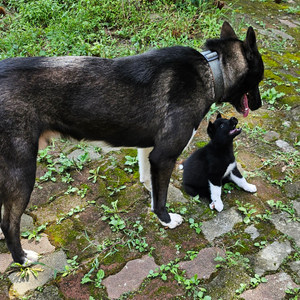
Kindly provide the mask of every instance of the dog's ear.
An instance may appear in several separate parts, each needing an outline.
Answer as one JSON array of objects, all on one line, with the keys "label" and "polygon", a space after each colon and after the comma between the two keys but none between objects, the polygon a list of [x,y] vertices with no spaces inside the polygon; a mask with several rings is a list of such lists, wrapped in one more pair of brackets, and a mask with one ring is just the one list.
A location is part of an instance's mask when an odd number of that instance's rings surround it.
[{"label": "dog's ear", "polygon": [[216,120],[217,119],[222,118],[221,113],[218,113]]},{"label": "dog's ear", "polygon": [[237,36],[234,31],[230,24],[226,21],[225,21],[222,26],[221,31],[221,35],[219,36],[223,39],[224,38],[237,38]]},{"label": "dog's ear", "polygon": [[250,26],[247,31],[246,40],[245,38],[244,44],[247,50],[251,52],[251,53],[256,52],[254,53],[258,52],[258,50],[256,42],[256,38],[255,33],[252,27]]}]

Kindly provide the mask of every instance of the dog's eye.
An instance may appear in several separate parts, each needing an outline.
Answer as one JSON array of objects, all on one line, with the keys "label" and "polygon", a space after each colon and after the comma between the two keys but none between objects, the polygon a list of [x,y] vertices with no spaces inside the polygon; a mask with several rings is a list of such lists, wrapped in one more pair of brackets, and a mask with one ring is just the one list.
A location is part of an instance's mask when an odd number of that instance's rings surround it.
[{"label": "dog's eye", "polygon": [[220,128],[224,128],[224,126],[226,125],[222,124],[221,123]]}]

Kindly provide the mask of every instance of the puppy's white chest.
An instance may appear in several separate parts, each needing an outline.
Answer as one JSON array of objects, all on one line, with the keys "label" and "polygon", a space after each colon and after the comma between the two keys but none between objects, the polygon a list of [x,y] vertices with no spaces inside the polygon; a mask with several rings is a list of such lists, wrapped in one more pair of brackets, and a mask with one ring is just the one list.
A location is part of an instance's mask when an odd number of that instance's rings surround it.
[{"label": "puppy's white chest", "polygon": [[229,164],[225,173],[223,176],[223,178],[229,175],[235,167],[236,166],[236,162],[232,162],[234,163]]}]

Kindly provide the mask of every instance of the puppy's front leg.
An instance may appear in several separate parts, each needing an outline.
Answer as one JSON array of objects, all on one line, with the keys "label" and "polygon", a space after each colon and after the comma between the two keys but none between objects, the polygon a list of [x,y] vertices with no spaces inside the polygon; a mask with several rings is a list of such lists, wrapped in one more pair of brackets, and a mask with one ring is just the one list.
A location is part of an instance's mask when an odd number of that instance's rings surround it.
[{"label": "puppy's front leg", "polygon": [[138,148],[138,158],[139,168],[140,178],[140,182],[143,183],[147,190],[151,192],[152,191],[151,182],[150,164],[149,159],[149,155],[153,148]]},{"label": "puppy's front leg", "polygon": [[233,182],[238,186],[244,190],[251,193],[255,193],[257,190],[256,186],[247,182],[246,180],[241,174],[237,168],[238,167],[235,167],[230,174],[229,179]]},{"label": "puppy's front leg", "polygon": [[210,208],[213,209],[215,208],[218,212],[222,211],[224,206],[222,201],[221,198],[221,185],[214,185],[210,180],[209,183],[210,191],[211,195],[211,199],[212,201],[210,205]]}]

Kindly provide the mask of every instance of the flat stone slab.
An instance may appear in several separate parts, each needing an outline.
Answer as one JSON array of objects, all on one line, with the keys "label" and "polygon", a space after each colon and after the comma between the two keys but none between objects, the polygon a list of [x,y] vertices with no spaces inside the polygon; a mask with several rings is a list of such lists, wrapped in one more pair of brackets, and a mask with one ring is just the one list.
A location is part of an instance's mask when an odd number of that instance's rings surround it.
[{"label": "flat stone slab", "polygon": [[[38,242],[33,239],[30,240],[26,239],[21,239],[21,244],[23,249],[33,251],[39,254],[47,254],[51,253],[55,251],[55,246],[51,245],[46,234],[41,234],[41,238]],[[0,254],[0,273],[4,273],[5,271],[10,265],[13,261],[12,257],[10,253],[8,254],[4,253],[6,254]]]},{"label": "flat stone slab", "polygon": [[297,25],[288,20],[284,19],[278,19],[280,22],[286,25],[290,28],[294,28],[299,27]]},{"label": "flat stone slab", "polygon": [[289,236],[295,239],[295,241],[298,247],[300,247],[300,226],[299,222],[295,221],[291,221],[287,212],[281,212],[283,213],[276,214],[272,216],[271,221],[274,225],[276,229]]},{"label": "flat stone slab", "polygon": [[300,278],[300,261],[294,261],[289,264],[292,270],[297,273],[299,278]]},{"label": "flat stone slab", "polygon": [[199,280],[200,279],[207,279],[211,276],[212,272],[213,274],[216,270],[215,266],[219,263],[214,260],[218,255],[224,257],[226,256],[224,251],[220,248],[216,247],[211,247],[213,248],[206,248],[201,250],[198,254],[196,258],[191,261],[181,262],[179,264],[180,269],[182,269],[186,270],[186,275],[189,279],[190,278],[197,274]]},{"label": "flat stone slab", "polygon": [[[20,295],[24,295],[27,291],[32,290],[46,283],[49,279],[53,278],[54,274],[54,269],[60,272],[64,270],[64,266],[67,265],[67,258],[65,253],[61,250],[51,254],[39,260],[39,262],[44,264],[47,266],[37,265],[30,267],[33,269],[40,270],[36,278],[30,271],[25,278],[21,278],[18,272],[13,273],[9,275],[9,279],[13,284],[11,288],[15,291]],[[50,268],[46,266],[52,267]]]},{"label": "flat stone slab", "polygon": [[286,142],[282,140],[278,140],[275,142],[278,147],[282,150],[286,152],[296,152],[295,148],[294,148]]},{"label": "flat stone slab", "polygon": [[93,147],[88,147],[84,150],[80,149],[77,149],[72,152],[66,157],[71,160],[79,161],[78,157],[84,155],[87,151],[89,155],[89,159],[94,160],[99,160],[101,157],[102,156],[98,153],[94,151]]},{"label": "flat stone slab", "polygon": [[285,273],[281,272],[280,273],[264,276],[268,280],[267,283],[263,283],[259,284],[256,288],[252,290],[248,290],[241,294],[240,297],[246,300],[273,300],[284,299],[285,295],[286,295],[285,291],[289,288],[295,288],[299,286],[294,283],[289,275]]},{"label": "flat stone slab", "polygon": [[253,240],[259,236],[259,232],[257,228],[253,225],[249,225],[251,226],[248,226],[245,230],[246,233],[250,234],[252,240]]},{"label": "flat stone slab", "polygon": [[231,208],[231,209],[224,211],[223,211],[216,216],[216,217],[211,220],[203,222],[202,227],[202,231],[208,241],[212,242],[215,238],[223,234],[231,231],[233,227],[236,223],[242,222],[242,216],[234,209],[236,208]]},{"label": "flat stone slab", "polygon": [[154,263],[154,258],[146,255],[139,259],[129,261],[121,271],[115,275],[110,276],[102,281],[102,284],[106,287],[108,294],[109,299],[115,299],[119,298],[122,294],[130,291],[134,291],[138,289],[142,282],[147,276],[150,270],[154,270],[159,266]]},{"label": "flat stone slab", "polygon": [[168,194],[167,199],[172,203],[188,203],[188,201],[184,196],[180,189],[179,189],[175,187],[171,184],[169,184],[168,190]]},{"label": "flat stone slab", "polygon": [[255,273],[261,276],[262,275],[267,271],[276,271],[286,256],[290,254],[292,250],[292,248],[289,241],[286,241],[281,243],[277,241],[275,241],[275,242],[267,246],[263,249],[256,255],[255,262],[255,268],[254,266]]},{"label": "flat stone slab", "polygon": [[10,253],[9,254],[7,253],[3,253],[5,254],[0,254],[0,273],[4,273],[8,267],[9,267],[12,262],[13,262],[12,257]]}]

